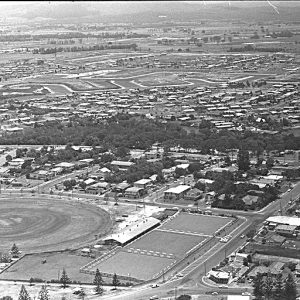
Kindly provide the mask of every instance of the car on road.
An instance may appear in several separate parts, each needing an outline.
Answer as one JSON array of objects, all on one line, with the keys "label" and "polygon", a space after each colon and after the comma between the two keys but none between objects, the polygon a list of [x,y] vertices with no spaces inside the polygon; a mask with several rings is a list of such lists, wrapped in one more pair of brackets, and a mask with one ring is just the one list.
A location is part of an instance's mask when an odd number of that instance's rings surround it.
[{"label": "car on road", "polygon": [[159,300],[159,297],[156,295],[152,296],[148,299],[151,300]]},{"label": "car on road", "polygon": [[221,238],[220,241],[220,242],[227,243],[228,242],[228,238],[224,237],[225,238]]},{"label": "car on road", "polygon": [[181,273],[179,273],[175,275],[177,276],[175,277],[180,278],[185,276]]},{"label": "car on road", "polygon": [[152,288],[156,288],[160,286],[157,284],[152,284],[151,286]]},{"label": "car on road", "polygon": [[212,295],[218,295],[218,292],[214,291],[213,293],[212,291]]},{"label": "car on road", "polygon": [[242,236],[241,234],[241,239],[244,239],[245,237],[244,233]]}]

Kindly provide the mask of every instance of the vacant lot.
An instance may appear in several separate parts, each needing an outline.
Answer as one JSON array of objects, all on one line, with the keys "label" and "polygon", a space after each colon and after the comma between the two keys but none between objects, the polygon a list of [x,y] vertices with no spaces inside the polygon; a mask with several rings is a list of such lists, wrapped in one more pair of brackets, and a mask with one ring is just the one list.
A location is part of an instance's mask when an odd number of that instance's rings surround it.
[{"label": "vacant lot", "polygon": [[[94,276],[85,274],[79,273],[79,269],[83,266],[88,263],[93,259],[90,258],[68,253],[49,253],[47,254],[41,254],[27,255],[25,256],[0,275],[0,279],[21,280],[28,280],[32,277],[34,278],[38,278],[49,281],[53,279],[56,280],[61,276],[61,274],[64,267],[70,279],[86,283],[91,283]],[[42,262],[46,260],[46,264]]]},{"label": "vacant lot", "polygon": [[214,216],[202,215],[182,213],[173,219],[161,226],[160,229],[174,230],[177,231],[192,232],[205,235],[212,235],[227,224],[233,220],[231,218]]}]

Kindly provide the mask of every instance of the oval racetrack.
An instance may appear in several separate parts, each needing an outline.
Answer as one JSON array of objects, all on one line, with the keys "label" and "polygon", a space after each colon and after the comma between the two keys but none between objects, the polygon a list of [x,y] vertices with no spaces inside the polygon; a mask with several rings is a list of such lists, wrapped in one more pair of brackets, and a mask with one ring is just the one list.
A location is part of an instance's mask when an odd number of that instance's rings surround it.
[{"label": "oval racetrack", "polygon": [[109,214],[105,211],[94,206],[73,201],[73,202],[61,199],[57,200],[46,196],[41,200],[38,195],[33,197],[12,197],[0,199],[0,252],[8,252],[14,242],[16,243],[20,250],[24,252],[35,252],[70,249],[80,247],[94,240],[96,235],[106,233],[111,229],[112,223]]}]

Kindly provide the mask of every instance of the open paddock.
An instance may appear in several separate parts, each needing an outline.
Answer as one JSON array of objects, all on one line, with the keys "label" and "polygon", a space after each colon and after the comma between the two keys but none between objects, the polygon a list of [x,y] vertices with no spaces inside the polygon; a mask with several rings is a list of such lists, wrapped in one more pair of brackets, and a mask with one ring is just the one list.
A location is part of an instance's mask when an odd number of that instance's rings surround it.
[{"label": "open paddock", "polygon": [[139,239],[131,243],[124,248],[131,251],[138,250],[147,251],[148,255],[154,255],[159,254],[163,256],[173,255],[178,258],[182,257],[185,254],[194,247],[203,242],[206,238],[206,237],[188,234],[182,234],[171,232],[157,230],[153,230],[153,231]]},{"label": "open paddock", "polygon": [[89,271],[94,271],[98,268],[100,272],[112,274],[116,273],[117,274],[122,276],[126,276],[143,280],[150,280],[158,273],[163,269],[168,267],[175,263],[175,259],[171,259],[163,257],[152,256],[126,252],[120,251],[106,260],[94,265],[92,269],[89,269]]},{"label": "open paddock", "polygon": [[162,225],[159,229],[166,230],[182,231],[187,233],[191,232],[211,236],[215,233],[221,228],[225,227],[228,224],[233,220],[232,218],[215,216],[184,213],[181,213],[171,220]]},{"label": "open paddock", "polygon": [[151,74],[145,75],[135,79],[135,82],[147,86],[155,86],[174,85],[187,85],[188,83],[183,81],[179,79],[177,74],[171,73],[158,73],[154,74]]},{"label": "open paddock", "polygon": [[32,277],[33,278],[38,278],[49,281],[52,280],[57,280],[61,275],[64,267],[69,277],[72,281],[76,280],[81,282],[88,283],[92,282],[93,276],[88,274],[84,274],[79,272],[80,267],[81,267],[88,263],[93,259],[90,258],[68,253],[45,253],[41,254],[26,255],[10,267],[7,270],[0,274],[0,280],[28,280]]}]

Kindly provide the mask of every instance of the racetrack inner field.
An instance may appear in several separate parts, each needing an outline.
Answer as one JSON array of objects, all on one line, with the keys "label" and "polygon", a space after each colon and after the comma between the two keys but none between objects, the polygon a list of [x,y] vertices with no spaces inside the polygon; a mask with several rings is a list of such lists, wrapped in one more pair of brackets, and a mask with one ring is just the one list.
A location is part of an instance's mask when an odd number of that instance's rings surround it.
[{"label": "racetrack inner field", "polygon": [[15,242],[22,252],[35,252],[70,249],[80,247],[95,239],[95,235],[109,232],[112,226],[112,222],[108,213],[94,206],[77,202],[77,203],[60,199],[60,200],[44,197],[43,199],[26,197],[13,197],[0,200],[0,251],[7,252]]}]

